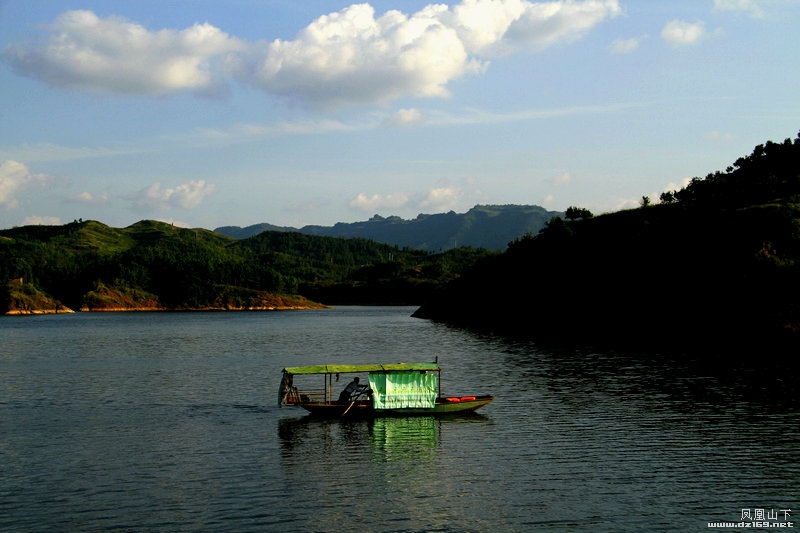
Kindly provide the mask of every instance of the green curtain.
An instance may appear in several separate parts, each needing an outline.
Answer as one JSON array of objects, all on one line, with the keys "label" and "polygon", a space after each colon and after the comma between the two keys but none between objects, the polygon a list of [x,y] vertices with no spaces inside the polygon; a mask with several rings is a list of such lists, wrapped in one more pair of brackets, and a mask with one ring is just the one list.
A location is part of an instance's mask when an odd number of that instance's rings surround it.
[{"label": "green curtain", "polygon": [[370,386],[373,391],[373,404],[375,409],[422,408],[430,408],[434,407],[437,391],[437,375],[433,373],[410,371],[411,372],[369,373]]}]

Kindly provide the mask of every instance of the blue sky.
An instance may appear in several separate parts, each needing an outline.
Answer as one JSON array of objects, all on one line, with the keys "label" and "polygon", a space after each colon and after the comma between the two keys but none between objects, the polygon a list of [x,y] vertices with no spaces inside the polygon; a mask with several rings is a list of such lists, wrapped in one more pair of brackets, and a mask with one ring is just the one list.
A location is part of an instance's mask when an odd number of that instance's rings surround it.
[{"label": "blue sky", "polygon": [[764,141],[794,138],[800,129],[800,48],[797,44],[800,4],[794,0],[586,0],[539,2],[520,0],[466,0],[444,4],[390,0],[361,4],[324,0],[207,0],[122,2],[97,0],[0,0],[0,228],[93,219],[120,228],[148,218],[196,228],[265,223],[296,226],[365,220],[375,214],[414,218],[418,213],[464,212],[476,204],[534,204],[558,211],[574,205],[600,213],[635,206],[641,197],[683,187],[687,179],[723,169]]}]

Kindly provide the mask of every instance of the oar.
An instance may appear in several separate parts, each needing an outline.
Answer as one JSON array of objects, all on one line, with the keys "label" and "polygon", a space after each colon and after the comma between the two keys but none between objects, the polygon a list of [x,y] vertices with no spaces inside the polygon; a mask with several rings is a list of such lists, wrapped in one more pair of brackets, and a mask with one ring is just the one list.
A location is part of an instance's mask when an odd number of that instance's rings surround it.
[{"label": "oar", "polygon": [[344,417],[349,411],[357,402],[363,393],[363,391],[359,391],[353,398],[353,399],[350,404],[344,412],[342,413],[341,417]]},{"label": "oar", "polygon": [[355,404],[357,401],[357,399],[358,398],[354,399],[343,413],[342,413],[341,417],[344,417]]}]

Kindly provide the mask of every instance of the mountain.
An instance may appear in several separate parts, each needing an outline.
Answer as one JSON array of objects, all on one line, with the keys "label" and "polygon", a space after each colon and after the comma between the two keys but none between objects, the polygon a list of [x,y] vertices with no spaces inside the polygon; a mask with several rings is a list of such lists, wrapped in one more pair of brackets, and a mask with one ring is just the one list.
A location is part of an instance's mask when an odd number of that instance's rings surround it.
[{"label": "mountain", "polygon": [[235,239],[245,239],[267,231],[280,232],[297,232],[298,229],[291,227],[283,227],[265,223],[260,223],[243,228],[238,226],[225,226],[214,229],[214,232],[231,237]]},{"label": "mountain", "polygon": [[528,233],[535,234],[552,218],[563,214],[537,206],[515,205],[479,205],[462,214],[452,212],[437,214],[421,214],[411,221],[396,216],[384,217],[377,215],[366,221],[351,223],[338,223],[333,226],[305,226],[300,229],[274,226],[269,224],[259,224],[243,228],[232,226],[216,228],[216,232],[239,239],[249,237],[265,231],[287,231],[319,236],[361,238],[399,246],[436,252],[463,246],[496,250],[504,250],[508,243]]}]

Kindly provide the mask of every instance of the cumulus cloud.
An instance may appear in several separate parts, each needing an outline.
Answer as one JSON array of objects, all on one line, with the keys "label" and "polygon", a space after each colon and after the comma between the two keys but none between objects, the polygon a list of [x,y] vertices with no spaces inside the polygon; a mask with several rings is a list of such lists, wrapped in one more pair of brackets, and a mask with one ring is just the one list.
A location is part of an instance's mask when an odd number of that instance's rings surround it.
[{"label": "cumulus cloud", "polygon": [[613,54],[626,54],[631,53],[639,48],[640,45],[648,36],[642,36],[626,39],[617,39],[610,44],[609,51]]},{"label": "cumulus cloud", "polygon": [[[571,42],[577,40],[587,31],[607,18],[617,15],[622,11],[616,0],[592,0],[583,2],[522,2],[525,7],[522,16],[515,20],[501,38],[515,43],[532,44],[541,49],[560,42]],[[477,0],[477,3],[487,4],[485,1]]]},{"label": "cumulus cloud", "polygon": [[395,193],[384,196],[377,194],[369,196],[364,193],[359,193],[356,198],[349,202],[349,207],[365,212],[372,213],[384,209],[395,209],[405,207],[408,203],[409,199],[404,193]]},{"label": "cumulus cloud", "polygon": [[47,27],[51,35],[45,43],[20,43],[8,45],[1,56],[19,74],[41,79],[52,86],[108,92],[159,95],[185,89],[211,91],[222,83],[224,60],[227,53],[245,48],[244,42],[231,37],[209,24],[196,24],[188,29],[151,31],[142,26],[118,17],[100,18],[91,11],[66,11]]},{"label": "cumulus cloud", "polygon": [[244,61],[240,72],[253,84],[271,93],[319,105],[350,103],[379,103],[404,96],[439,97],[449,95],[446,84],[465,75],[483,72],[487,66],[486,57],[527,44],[543,48],[557,42],[578,39],[586,30],[620,11],[617,0],[537,3],[519,0],[465,0],[452,8],[442,4],[430,5],[411,15],[392,10],[376,18],[374,10],[369,4],[354,5],[317,19],[290,41],[277,40],[261,46],[248,60],[255,66],[249,67]]},{"label": "cumulus cloud", "polygon": [[215,185],[207,183],[203,180],[191,181],[173,188],[165,188],[158,182],[152,184],[131,197],[137,206],[150,210],[164,210],[175,208],[193,209],[200,205],[203,199],[215,191]]},{"label": "cumulus cloud", "polygon": [[50,178],[46,175],[33,173],[25,164],[12,160],[6,160],[0,167],[0,206],[9,209],[14,209],[19,205],[18,194],[31,187],[45,182]]},{"label": "cumulus cloud", "polygon": [[56,217],[48,216],[31,216],[24,218],[22,224],[23,226],[30,225],[61,225],[60,218]]},{"label": "cumulus cloud", "polygon": [[420,110],[413,108],[408,109],[399,109],[384,120],[383,125],[391,127],[410,127],[418,124],[422,122],[423,116]]},{"label": "cumulus cloud", "polygon": [[398,210],[404,208],[411,208],[427,212],[444,212],[460,208],[464,195],[462,190],[457,187],[438,187],[421,194],[415,194],[413,199],[403,193],[394,193],[383,196],[378,194],[368,195],[364,193],[360,193],[348,203],[351,208],[368,213],[373,213],[384,211]]},{"label": "cumulus cloud", "polygon": [[461,189],[454,187],[441,187],[432,189],[428,191],[427,195],[419,204],[420,209],[432,212],[443,212],[453,210],[459,207],[460,202],[463,195]]},{"label": "cumulus cloud", "polygon": [[619,0],[599,0],[534,2],[525,0],[465,0],[455,5],[431,4],[410,15],[392,9],[378,17],[370,4],[356,4],[317,18],[290,40],[242,41],[205,22],[183,30],[153,30],[117,17],[100,18],[91,11],[68,11],[47,27],[50,37],[43,42],[10,44],[2,53],[2,59],[17,72],[59,87],[136,94],[161,95],[186,90],[211,92],[227,85],[232,78],[280,97],[314,106],[379,103],[402,97],[447,97],[447,84],[463,76],[485,72],[489,59],[527,46],[540,50],[557,43],[574,41],[602,21],[620,13]]},{"label": "cumulus cloud", "polygon": [[752,18],[761,18],[765,15],[762,10],[755,0],[714,0],[714,9],[721,11],[737,11],[749,13]]},{"label": "cumulus cloud", "polygon": [[68,199],[76,203],[80,203],[90,205],[99,205],[107,203],[109,199],[109,195],[106,191],[96,195],[94,195],[88,192],[83,192]]},{"label": "cumulus cloud", "polygon": [[662,30],[661,35],[665,40],[674,45],[693,45],[700,41],[706,34],[704,22],[699,22],[691,23],[676,19],[668,22]]},{"label": "cumulus cloud", "polygon": [[[678,182],[671,182],[667,184],[661,192],[677,191],[684,189],[691,182],[691,178],[685,178]],[[658,194],[653,196],[660,196],[660,191]]]},{"label": "cumulus cloud", "polygon": [[407,213],[414,211],[428,213],[438,213],[452,211],[458,211],[468,209],[477,203],[488,201],[477,186],[477,179],[469,178],[461,181],[460,185],[445,185],[431,188],[427,190],[408,193],[397,192],[386,195],[374,194],[370,196],[364,193],[359,194],[348,203],[351,208],[367,213],[397,214],[402,210]]},{"label": "cumulus cloud", "polygon": [[319,18],[290,41],[277,40],[259,47],[251,61],[240,73],[245,80],[273,94],[317,105],[332,105],[350,103],[377,103],[404,96],[427,97],[449,95],[445,85],[450,81],[467,73],[480,71],[482,64],[469,56],[456,31],[439,22],[438,16],[447,6],[429,6],[410,17],[397,11],[390,11],[376,19],[373,8],[367,4],[359,4]]}]

